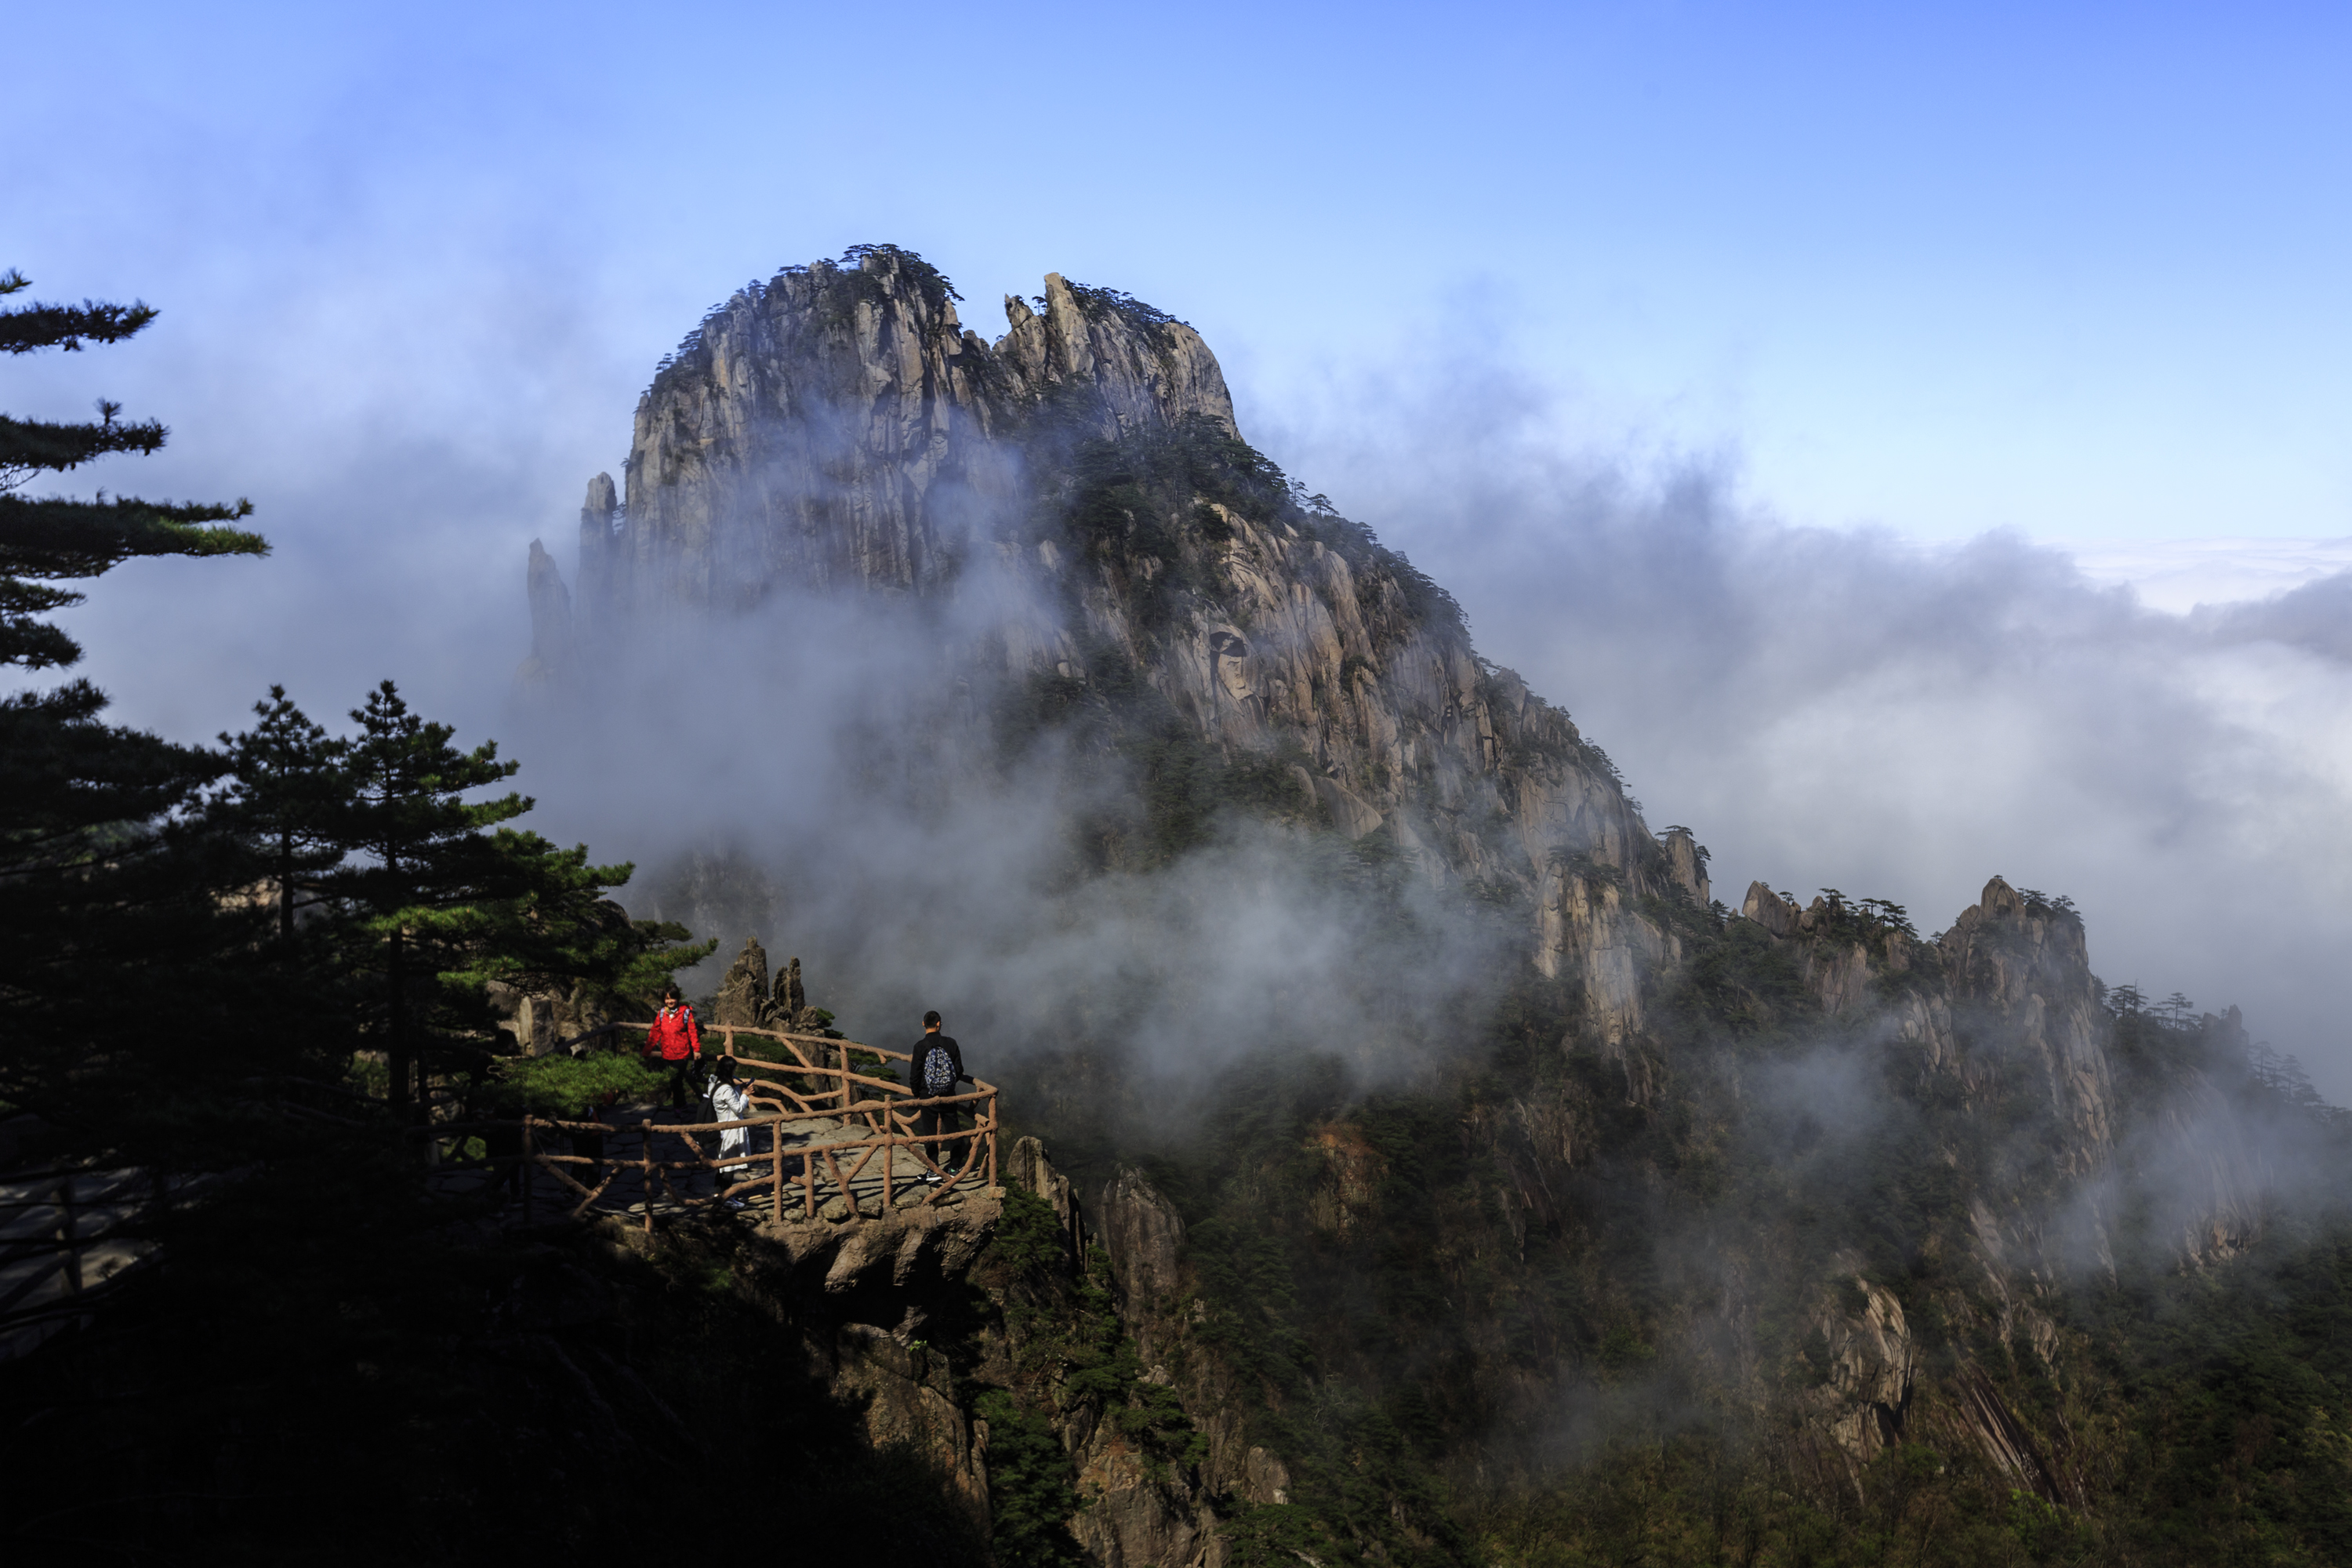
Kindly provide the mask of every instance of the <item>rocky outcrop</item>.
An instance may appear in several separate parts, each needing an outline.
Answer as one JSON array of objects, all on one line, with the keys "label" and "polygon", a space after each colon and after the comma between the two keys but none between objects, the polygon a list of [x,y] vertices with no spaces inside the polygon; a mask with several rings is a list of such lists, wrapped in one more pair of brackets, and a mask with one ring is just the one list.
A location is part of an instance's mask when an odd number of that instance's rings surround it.
[{"label": "rocky outcrop", "polygon": [[[801,959],[794,955],[776,978],[772,1001],[778,1012],[788,1019],[798,1020],[809,1007],[803,985]],[[788,1026],[798,1028],[803,1026],[795,1021]]]},{"label": "rocky outcrop", "polygon": [[861,1409],[866,1439],[877,1450],[906,1447],[928,1456],[948,1482],[951,1494],[983,1529],[990,1516],[987,1422],[970,1416],[960,1405],[950,1359],[939,1350],[910,1344],[878,1326],[853,1322],[841,1325],[831,1347],[830,1364],[824,1368],[835,1395]]},{"label": "rocky outcrop", "polygon": [[2114,1073],[2105,1046],[2112,1027],[2100,1002],[2100,984],[2090,970],[2081,921],[2072,911],[2045,904],[2034,908],[1998,876],[1939,937],[1923,943],[1881,918],[1822,896],[1803,908],[1759,881],[1748,888],[1740,914],[1790,946],[1798,973],[1825,1016],[1853,1023],[1874,1021],[1917,1053],[1925,1071],[1951,1079],[1964,1101],[1979,1103],[2014,1078],[2020,1060],[2032,1064],[2035,1096],[2066,1131],[2057,1154],[2063,1173],[2080,1178],[2103,1165],[2114,1148]]},{"label": "rocky outcrop", "polygon": [[749,938],[724,974],[718,993],[711,1022],[723,1026],[769,1027],[775,1010],[771,996],[767,955],[756,938]]},{"label": "rocky outcrop", "polygon": [[1751,882],[1739,910],[1743,918],[1756,922],[1777,937],[1787,938],[1797,935],[1801,910],[1793,900],[1775,892],[1765,882]]},{"label": "rocky outcrop", "polygon": [[1708,850],[1697,842],[1689,827],[1675,826],[1664,830],[1658,837],[1665,855],[1665,877],[1686,894],[1694,906],[1706,909],[1712,902],[1710,883],[1707,872]]},{"label": "rocky outcrop", "polygon": [[1123,1168],[1103,1187],[1097,1203],[1097,1228],[1120,1289],[1137,1314],[1162,1310],[1181,1289],[1181,1254],[1185,1228],[1176,1210],[1139,1172]]},{"label": "rocky outcrop", "polygon": [[1808,1401],[1832,1442],[1853,1461],[1855,1473],[1881,1452],[1903,1439],[1912,1397],[1917,1359],[1912,1336],[1899,1300],[1889,1291],[1855,1273],[1835,1280],[1835,1297],[1822,1301],[1814,1313],[1813,1353],[1822,1357],[1824,1384]]},{"label": "rocky outcrop", "polygon": [[1571,978],[1580,983],[1585,1022],[1598,1041],[1616,1054],[1644,1027],[1643,994],[1651,981],[1671,975],[1681,963],[1681,944],[1672,933],[1635,910],[1627,879],[1615,867],[1587,860],[1554,859],[1538,886],[1537,969],[1549,978]]},{"label": "rocky outcrop", "polygon": [[555,562],[539,540],[530,543],[526,584],[531,633],[530,652],[516,673],[517,685],[526,690],[537,690],[561,679],[575,666],[572,646],[572,609],[571,596]]},{"label": "rocky outcrop", "polygon": [[1123,1167],[1103,1184],[1089,1210],[1034,1138],[1023,1138],[1007,1152],[1003,1166],[1007,1188],[1030,1192],[1053,1207],[1075,1267],[1095,1247],[1108,1260],[1120,1326],[1135,1343],[1147,1383],[1172,1389],[1205,1441],[1206,1454],[1197,1464],[1171,1463],[1124,1432],[1112,1411],[1074,1405],[1059,1423],[1086,1507],[1069,1524],[1089,1563],[1219,1568],[1230,1549],[1218,1521],[1240,1506],[1288,1501],[1289,1472],[1278,1457],[1249,1438],[1246,1415],[1255,1397],[1235,1384],[1218,1355],[1196,1336],[1195,1288],[1183,1259],[1184,1226],[1175,1208],[1139,1171]]},{"label": "rocky outcrop", "polygon": [[500,1030],[513,1037],[517,1053],[530,1058],[549,1055],[579,1037],[611,1021],[605,1011],[587,999],[581,988],[528,991],[505,982],[492,981],[486,985],[486,996]]},{"label": "rocky outcrop", "polygon": [[1387,1173],[1387,1161],[1354,1123],[1334,1121],[1315,1128],[1308,1141],[1308,1149],[1321,1160],[1322,1171],[1307,1202],[1307,1217],[1318,1229],[1345,1237],[1378,1221],[1381,1184]]},{"label": "rocky outcrop", "polygon": [[[1261,476],[1262,459],[1239,446],[1231,399],[1214,356],[1191,327],[1136,300],[1049,275],[1036,300],[1006,300],[1006,332],[991,344],[963,325],[948,281],[911,253],[879,246],[782,272],[729,299],[664,363],[637,407],[623,500],[600,474],[582,510],[579,661],[590,668],[706,616],[747,609],[783,592],[985,599],[990,625],[951,653],[965,679],[1071,682],[1085,700],[1108,668],[1128,670],[1226,756],[1289,756],[1302,813],[1354,840],[1382,835],[1410,869],[1432,884],[1513,890],[1533,912],[1529,945],[1546,973],[1583,975],[1594,1021],[1614,1040],[1643,1026],[1634,966],[1675,963],[1675,946],[1639,902],[1659,895],[1707,903],[1705,852],[1684,828],[1654,838],[1607,763],[1562,713],[1476,655],[1443,591],[1297,487],[1183,493],[1067,510],[1087,481],[1084,452],[1181,437],[1227,475]],[[1558,873],[1570,858],[1614,872],[1611,889]]]},{"label": "rocky outcrop", "polygon": [[2028,909],[2021,895],[1998,876],[1988,883],[1979,904],[1964,910],[1937,942],[1955,1009],[1973,1015],[2015,1051],[2028,1053],[2042,1077],[2048,1101],[2070,1131],[2062,1159],[2069,1174],[2084,1175],[2103,1162],[2114,1144],[2114,1079],[2104,1045],[2110,1030],[2089,965],[2082,922],[2069,911]]},{"label": "rocky outcrop", "polygon": [[[628,465],[626,510],[615,513],[592,487],[581,570],[591,599],[623,611],[710,610],[754,604],[778,586],[945,592],[976,543],[991,536],[1027,497],[1015,433],[1053,399],[1083,427],[1103,436],[1198,415],[1233,426],[1232,404],[1214,358],[1190,327],[1108,291],[1077,288],[1050,274],[1041,313],[1008,300],[1008,332],[992,347],[961,326],[947,280],[909,253],[877,247],[835,261],[789,268],[735,295],[702,322],[639,403]],[[620,525],[597,533],[592,515],[601,511]]]}]

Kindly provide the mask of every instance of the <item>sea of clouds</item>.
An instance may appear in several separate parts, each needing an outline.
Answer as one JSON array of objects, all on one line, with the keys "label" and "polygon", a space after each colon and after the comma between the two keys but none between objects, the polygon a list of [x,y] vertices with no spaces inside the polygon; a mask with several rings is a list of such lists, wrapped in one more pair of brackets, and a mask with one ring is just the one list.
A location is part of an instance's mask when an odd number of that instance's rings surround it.
[{"label": "sea of clouds", "polygon": [[2179,990],[2206,1009],[2242,1005],[2253,1035],[2302,1058],[2332,1099],[2352,1098],[2352,1020],[2334,987],[2352,879],[2352,542],[2210,541],[2068,549],[2001,531],[1928,544],[1886,531],[1819,529],[1786,521],[1740,489],[1735,458],[1629,451],[1565,428],[1559,393],[1493,362],[1413,364],[1294,407],[1275,429],[1276,453],[1451,587],[1469,613],[1478,647],[1566,709],[1618,762],[1654,824],[1687,823],[1712,850],[1718,891],[1734,905],[1751,879],[1807,898],[1822,887],[1906,904],[1923,932],[1942,929],[1992,876],[2074,900],[2085,916],[2095,972],[2158,995]]}]

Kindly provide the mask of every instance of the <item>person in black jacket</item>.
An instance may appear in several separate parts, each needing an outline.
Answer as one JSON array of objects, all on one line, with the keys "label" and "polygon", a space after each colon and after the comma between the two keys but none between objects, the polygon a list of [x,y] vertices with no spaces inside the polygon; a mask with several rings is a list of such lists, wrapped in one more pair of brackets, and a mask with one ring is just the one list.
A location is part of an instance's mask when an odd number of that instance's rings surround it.
[{"label": "person in black jacket", "polygon": [[[912,1090],[918,1099],[932,1099],[956,1094],[958,1083],[973,1081],[964,1067],[957,1040],[942,1032],[942,1017],[935,1009],[924,1014],[925,1033],[912,1050]],[[953,1171],[961,1160],[952,1157],[959,1142],[940,1135],[960,1131],[967,1123],[961,1107],[933,1105],[917,1110],[914,1128],[919,1136],[936,1137],[940,1141],[924,1145],[923,1152],[944,1170]],[[936,1185],[940,1178],[926,1174],[925,1180]]]}]

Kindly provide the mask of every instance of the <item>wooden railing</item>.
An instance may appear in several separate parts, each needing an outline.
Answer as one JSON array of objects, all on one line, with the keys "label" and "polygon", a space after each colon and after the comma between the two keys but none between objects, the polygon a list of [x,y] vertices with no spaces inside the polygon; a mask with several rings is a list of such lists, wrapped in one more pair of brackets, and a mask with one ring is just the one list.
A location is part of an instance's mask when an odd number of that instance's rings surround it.
[{"label": "wooden railing", "polygon": [[[713,1040],[738,1062],[738,1079],[760,1114],[735,1121],[625,1124],[539,1117],[442,1122],[416,1130],[435,1142],[483,1141],[482,1157],[438,1159],[439,1169],[516,1170],[527,1222],[533,1215],[532,1171],[546,1171],[577,1199],[568,1209],[573,1218],[587,1212],[627,1173],[641,1181],[645,1228],[653,1229],[656,1184],[679,1212],[734,1198],[771,1198],[774,1218],[815,1219],[837,1198],[851,1219],[889,1211],[910,1190],[923,1205],[997,1184],[999,1114],[996,1086],[975,1079],[971,1092],[926,1098],[906,1085],[857,1069],[897,1061],[913,1066],[909,1055],[841,1038],[715,1025],[705,1036],[707,1068]],[[648,1023],[604,1025],[559,1047],[637,1048]],[[971,1118],[969,1128],[925,1133],[917,1123],[931,1111]],[[558,1135],[575,1152],[582,1139],[599,1141],[602,1154],[552,1152]],[[738,1152],[723,1152],[723,1133],[742,1131]],[[707,1174],[710,1191],[692,1191]]]},{"label": "wooden railing", "polygon": [[126,1227],[166,1196],[164,1184],[143,1171],[76,1167],[41,1172],[13,1172],[0,1178],[0,1361],[25,1353],[56,1332],[87,1321],[87,1314],[117,1287],[152,1264],[157,1249],[152,1240],[125,1234]]}]

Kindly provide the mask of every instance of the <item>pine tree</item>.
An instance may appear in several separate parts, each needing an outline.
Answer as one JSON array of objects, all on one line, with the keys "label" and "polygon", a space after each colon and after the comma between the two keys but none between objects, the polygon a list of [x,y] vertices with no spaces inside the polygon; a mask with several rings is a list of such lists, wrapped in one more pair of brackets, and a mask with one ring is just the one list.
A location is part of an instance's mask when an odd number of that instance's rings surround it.
[{"label": "pine tree", "polygon": [[633,919],[605,894],[630,880],[633,864],[591,865],[585,844],[565,849],[527,829],[499,828],[490,840],[507,897],[477,910],[477,926],[467,938],[473,958],[452,977],[477,987],[497,980],[524,991],[565,991],[607,1013],[635,1007],[649,1013],[676,971],[699,962],[717,949],[716,939],[692,944],[688,928],[675,922]]},{"label": "pine tree", "polygon": [[349,967],[370,997],[371,1027],[385,1043],[391,1104],[404,1117],[422,1087],[417,1075],[437,1066],[485,1076],[495,1032],[484,987],[495,979],[526,990],[587,990],[588,999],[606,1005],[648,999],[676,969],[707,956],[716,942],[682,946],[689,933],[676,923],[632,920],[604,894],[628,880],[632,866],[591,866],[585,845],[563,849],[532,832],[502,826],[531,809],[533,801],[516,793],[469,803],[463,796],[510,779],[520,764],[499,759],[494,741],[467,752],[452,745],[453,727],[421,719],[387,679],[352,714],[360,733],[346,745],[340,774],[350,793],[333,833],[339,848],[354,857],[317,884],[340,908],[348,936]]},{"label": "pine tree", "polygon": [[292,943],[299,911],[326,902],[319,880],[341,864],[345,855],[338,835],[350,790],[343,764],[350,747],[303,714],[280,684],[271,686],[268,700],[254,704],[258,722],[247,731],[218,736],[227,752],[232,784],[212,806],[213,822],[249,845],[260,873],[273,889],[280,944]]},{"label": "pine tree", "polygon": [[[220,1062],[206,1047],[236,1041],[231,995],[239,925],[216,897],[225,866],[213,845],[184,830],[184,818],[225,764],[215,754],[100,721],[107,698],[79,679],[44,691],[20,690],[0,700],[0,1098],[39,1112],[62,1131],[91,1136],[128,1076],[142,1077],[151,1104],[167,1075]],[[33,670],[72,666],[81,648],[45,616],[83,600],[68,584],[95,577],[132,556],[266,554],[260,536],[226,526],[251,513],[250,503],[183,504],[103,497],[87,500],[18,494],[35,475],[66,473],[110,454],[152,454],[168,437],[160,423],[120,423],[118,405],[101,402],[98,423],[64,424],[0,416],[0,663]],[[34,304],[0,310],[0,348],[12,354],[124,342],[155,319],[152,308],[86,302],[79,306]],[[151,1038],[167,1005],[184,1051],[158,1055]],[[27,281],[15,270],[0,273],[0,298],[21,293]]]},{"label": "pine tree", "polygon": [[[100,401],[99,423],[64,424],[0,416],[0,662],[35,669],[72,665],[81,657],[79,646],[63,630],[37,618],[81,602],[86,595],[57,584],[95,577],[132,556],[266,554],[269,546],[257,533],[220,526],[251,515],[252,504],[157,503],[129,498],[27,498],[16,493],[37,474],[68,472],[110,453],[152,454],[165,444],[169,432],[158,422],[119,424],[120,405]],[[37,303],[0,310],[0,349],[15,356],[48,348],[78,353],[86,342],[113,344],[132,337],[156,319],[153,308],[88,302],[77,307]],[[30,286],[19,271],[0,272],[0,297],[14,296]]]},{"label": "pine tree", "polygon": [[370,977],[372,1028],[383,1041],[389,1074],[388,1098],[396,1113],[406,1114],[422,1052],[435,1029],[462,1028],[484,1005],[457,994],[442,975],[467,968],[466,938],[478,931],[478,907],[520,890],[484,830],[529,812],[533,802],[515,792],[478,804],[462,797],[512,777],[520,763],[498,759],[495,741],[466,752],[450,744],[455,729],[415,714],[388,679],[351,715],[360,729],[349,750],[347,767],[352,792],[337,835],[343,847],[362,858],[327,879],[328,890],[355,910],[353,971]]}]

